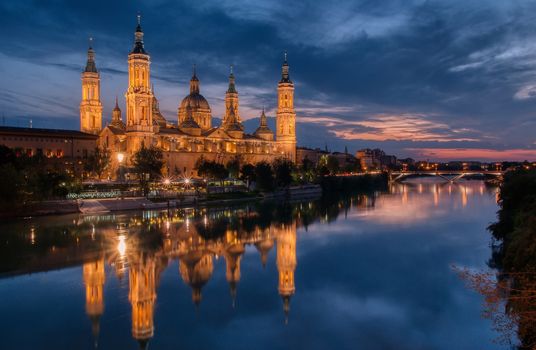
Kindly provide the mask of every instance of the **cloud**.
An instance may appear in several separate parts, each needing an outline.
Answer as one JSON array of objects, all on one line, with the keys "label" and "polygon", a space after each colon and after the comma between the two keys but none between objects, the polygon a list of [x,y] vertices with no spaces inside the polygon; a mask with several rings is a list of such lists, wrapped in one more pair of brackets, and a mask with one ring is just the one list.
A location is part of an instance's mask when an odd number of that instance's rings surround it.
[{"label": "cloud", "polygon": [[375,115],[364,120],[355,121],[331,117],[300,117],[299,121],[305,123],[316,123],[321,124],[328,128],[329,132],[333,134],[337,137],[345,140],[398,141],[417,141],[452,142],[476,142],[481,140],[475,137],[462,136],[473,131],[466,129],[454,129],[446,124],[430,120],[427,116],[420,114],[411,114],[389,115],[381,114]]},{"label": "cloud", "polygon": [[497,161],[507,160],[512,161],[522,161],[527,160],[531,161],[536,160],[536,149],[508,149],[504,150],[488,149],[481,149],[477,148],[471,149],[447,148],[409,148],[405,151],[415,152],[421,159],[440,160],[474,160]]},{"label": "cloud", "polygon": [[301,2],[228,0],[194,3],[165,0],[137,3],[125,0],[81,2],[62,0],[43,2],[22,0],[0,2],[0,11],[4,14],[3,33],[10,38],[0,48],[0,89],[7,92],[0,100],[0,108],[10,120],[33,117],[35,125],[55,127],[68,125],[76,128],[80,93],[79,73],[84,64],[88,36],[94,36],[98,67],[102,71],[101,84],[105,118],[109,117],[116,94],[121,100],[126,88],[126,57],[132,45],[136,11],[141,10],[146,47],[151,55],[151,72],[162,110],[170,121],[175,121],[178,104],[187,92],[192,63],[198,64],[203,92],[217,117],[221,115],[229,64],[235,64],[242,118],[256,118],[263,105],[272,116],[276,105],[276,87],[280,74],[281,52],[288,50],[299,118],[299,145],[310,146],[327,143],[332,148],[382,147],[395,154],[418,148],[443,148],[520,149],[530,147],[534,141],[534,129],[536,58],[536,24],[531,16],[536,10],[536,3],[487,0],[472,2],[460,0],[431,1],[421,0],[337,0],[331,3],[306,0]]},{"label": "cloud", "polygon": [[514,99],[519,100],[523,100],[530,99],[536,97],[536,85],[528,85],[519,89],[514,95]]}]

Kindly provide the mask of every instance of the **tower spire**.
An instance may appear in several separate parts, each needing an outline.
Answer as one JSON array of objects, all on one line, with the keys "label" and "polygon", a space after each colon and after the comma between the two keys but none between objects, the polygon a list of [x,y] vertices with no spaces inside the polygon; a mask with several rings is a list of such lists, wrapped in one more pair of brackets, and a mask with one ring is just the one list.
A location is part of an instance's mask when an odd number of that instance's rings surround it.
[{"label": "tower spire", "polygon": [[87,53],[87,59],[86,66],[84,72],[89,72],[96,73],[98,72],[96,67],[95,60],[95,52],[92,47],[93,39],[92,37],[89,37],[89,45]]},{"label": "tower spire", "polygon": [[267,127],[267,119],[265,113],[265,109],[264,104],[262,110],[262,111],[260,119],[260,127]]},{"label": "tower spire", "polygon": [[233,73],[233,65],[230,65],[229,85],[227,92],[230,93],[237,93],[235,83],[235,77]]},{"label": "tower spire", "polygon": [[190,81],[190,94],[199,94],[199,79],[197,78],[196,71],[196,64],[193,64],[193,73],[192,77]]},{"label": "tower spire", "polygon": [[282,78],[280,82],[281,83],[292,83],[289,77],[289,67],[287,59],[287,52],[285,49],[284,54],[284,61],[282,67]]},{"label": "tower spire", "polygon": [[141,16],[138,12],[137,19],[137,24],[135,32],[135,41],[133,49],[131,53],[143,54],[147,54],[144,48],[144,43],[143,39],[144,35],[141,25]]}]

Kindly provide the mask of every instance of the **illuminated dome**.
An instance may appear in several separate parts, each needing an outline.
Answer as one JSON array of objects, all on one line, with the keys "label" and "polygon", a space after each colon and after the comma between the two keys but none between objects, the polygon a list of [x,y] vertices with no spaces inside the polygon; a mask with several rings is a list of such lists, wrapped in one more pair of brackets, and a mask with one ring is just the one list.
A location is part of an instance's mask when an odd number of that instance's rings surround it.
[{"label": "illuminated dome", "polygon": [[201,94],[197,93],[190,93],[192,94],[186,96],[182,101],[179,108],[184,108],[185,109],[188,107],[192,108],[192,110],[199,109],[210,109],[208,102]]},{"label": "illuminated dome", "polygon": [[199,85],[199,80],[196,75],[195,65],[193,75],[190,81],[190,94],[185,97],[181,102],[178,109],[178,124],[180,125],[191,116],[186,114],[190,112],[193,119],[202,130],[207,130],[211,128],[211,110],[208,101],[200,94]]}]

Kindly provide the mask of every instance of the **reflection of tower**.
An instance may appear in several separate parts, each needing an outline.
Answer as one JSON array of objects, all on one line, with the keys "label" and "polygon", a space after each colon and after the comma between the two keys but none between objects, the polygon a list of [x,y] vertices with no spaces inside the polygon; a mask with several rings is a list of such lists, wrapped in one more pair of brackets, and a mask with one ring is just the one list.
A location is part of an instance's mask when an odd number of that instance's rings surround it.
[{"label": "reflection of tower", "polygon": [[100,99],[100,75],[95,64],[95,53],[90,44],[87,54],[87,61],[86,66],[81,76],[82,82],[82,100],[80,104],[80,130],[87,133],[98,134],[102,128],[102,105]]},{"label": "reflection of tower", "polygon": [[181,258],[179,262],[179,271],[184,282],[188,284],[192,289],[192,300],[197,307],[201,301],[202,297],[201,292],[202,288],[208,281],[212,275],[213,269],[213,260],[212,255],[208,254],[202,255],[200,251],[196,252],[194,251]]},{"label": "reflection of tower", "polygon": [[233,307],[235,306],[236,292],[237,283],[240,281],[241,274],[240,273],[240,264],[242,256],[245,252],[245,248],[243,244],[239,243],[231,245],[227,248],[225,252],[226,270],[226,278],[230,286],[230,290],[233,301]]},{"label": "reflection of tower", "polygon": [[290,297],[295,293],[294,272],[297,264],[296,253],[296,225],[294,222],[291,224],[282,226],[282,228],[278,229],[277,236],[277,266],[279,274],[279,288],[278,286],[279,293],[283,299],[285,315],[286,315],[287,320],[290,307]]},{"label": "reflection of tower", "polygon": [[139,342],[140,348],[145,349],[149,341],[152,337],[154,333],[154,326],[153,322],[154,316],[154,306],[156,298],[156,265],[155,258],[141,253],[132,262],[129,272],[129,299],[131,303],[132,311],[132,332],[133,338]]},{"label": "reflection of tower", "polygon": [[98,344],[98,338],[100,327],[99,322],[104,310],[103,291],[105,280],[104,258],[100,259],[83,265],[83,278],[86,289],[86,312],[92,323],[92,331],[96,348]]}]

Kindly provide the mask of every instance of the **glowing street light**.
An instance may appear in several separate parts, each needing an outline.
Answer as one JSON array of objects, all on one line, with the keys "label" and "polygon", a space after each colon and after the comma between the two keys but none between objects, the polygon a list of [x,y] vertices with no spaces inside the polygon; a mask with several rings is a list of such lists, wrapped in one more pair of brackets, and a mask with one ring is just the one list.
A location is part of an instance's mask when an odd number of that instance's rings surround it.
[{"label": "glowing street light", "polygon": [[124,160],[125,156],[124,153],[120,152],[118,152],[116,156],[119,164],[119,177],[122,183],[123,179],[123,169],[122,164]]}]

